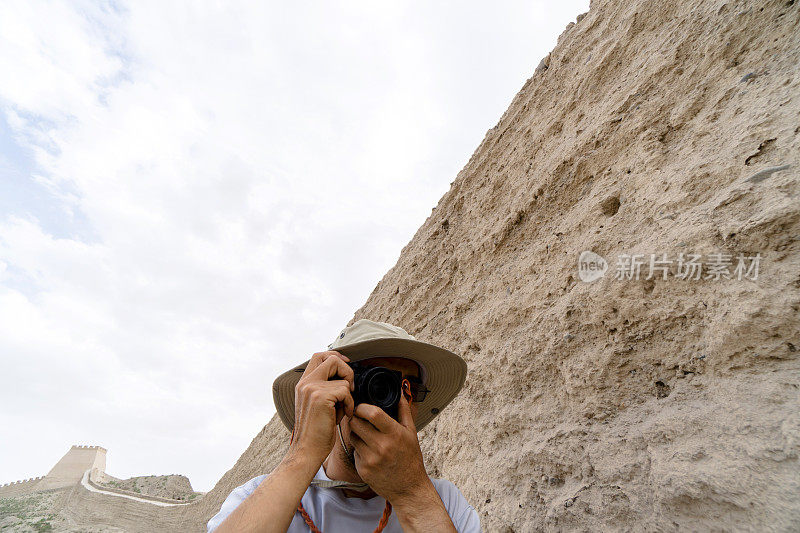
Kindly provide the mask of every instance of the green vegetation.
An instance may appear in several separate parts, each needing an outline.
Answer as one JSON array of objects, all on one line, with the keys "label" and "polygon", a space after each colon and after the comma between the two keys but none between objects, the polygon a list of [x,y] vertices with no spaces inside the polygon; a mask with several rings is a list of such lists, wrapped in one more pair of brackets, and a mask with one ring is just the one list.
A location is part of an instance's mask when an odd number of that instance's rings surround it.
[{"label": "green vegetation", "polygon": [[52,524],[47,520],[45,518],[41,518],[39,521],[32,524],[31,525],[36,531],[40,533],[54,530],[53,529]]},{"label": "green vegetation", "polygon": [[56,514],[49,513],[43,516],[48,510],[49,504],[53,501],[45,495],[34,495],[30,496],[20,496],[16,497],[0,498],[0,518],[14,516],[38,532],[48,532],[54,530],[51,521],[55,520]]},{"label": "green vegetation", "polygon": [[27,497],[22,497],[0,498],[0,517],[11,516],[15,516],[21,519],[29,518],[36,515],[39,508],[42,502],[41,496],[31,496]]}]

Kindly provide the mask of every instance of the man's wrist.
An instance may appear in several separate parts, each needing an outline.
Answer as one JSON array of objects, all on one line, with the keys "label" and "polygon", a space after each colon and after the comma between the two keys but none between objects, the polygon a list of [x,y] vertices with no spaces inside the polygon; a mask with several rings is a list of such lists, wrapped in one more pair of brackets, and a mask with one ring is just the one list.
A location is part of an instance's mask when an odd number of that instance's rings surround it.
[{"label": "man's wrist", "polygon": [[426,476],[422,480],[413,487],[413,489],[401,495],[396,495],[391,500],[393,509],[398,509],[413,508],[430,501],[431,494],[438,494],[430,478]]},{"label": "man's wrist", "polygon": [[401,496],[391,500],[392,506],[404,531],[413,532],[451,532],[455,531],[452,521],[435,487],[430,479],[426,477],[425,482],[420,484],[413,493]]},{"label": "man's wrist", "polygon": [[317,460],[313,455],[301,449],[291,447],[281,462],[281,466],[287,469],[295,472],[302,477],[310,476],[312,478],[316,475],[321,465],[323,460]]}]

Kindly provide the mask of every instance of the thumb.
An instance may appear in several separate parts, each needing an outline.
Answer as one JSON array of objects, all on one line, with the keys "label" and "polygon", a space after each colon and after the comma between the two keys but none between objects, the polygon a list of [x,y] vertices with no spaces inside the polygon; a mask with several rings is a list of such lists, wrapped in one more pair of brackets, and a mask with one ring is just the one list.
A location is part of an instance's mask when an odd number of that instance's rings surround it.
[{"label": "thumb", "polygon": [[404,390],[400,398],[398,408],[398,421],[400,424],[416,433],[416,429],[409,401]]}]

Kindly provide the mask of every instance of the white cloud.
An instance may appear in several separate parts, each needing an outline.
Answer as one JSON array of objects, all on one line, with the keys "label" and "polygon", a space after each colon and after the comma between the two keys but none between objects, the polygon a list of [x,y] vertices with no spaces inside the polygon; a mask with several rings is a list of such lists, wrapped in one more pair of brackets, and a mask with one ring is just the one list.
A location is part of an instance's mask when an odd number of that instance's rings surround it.
[{"label": "white cloud", "polygon": [[323,348],[358,308],[445,191],[454,177],[569,20],[588,8],[588,1],[564,2],[556,9],[543,2],[502,2],[498,4],[367,2],[296,4],[17,1],[5,5],[0,24],[0,109],[20,153],[4,154],[1,173],[19,172],[9,166],[24,153],[33,153],[29,178],[42,197],[18,189],[18,205],[40,202],[40,211],[57,210],[64,217],[35,216],[24,210],[0,212],[0,356],[4,371],[0,399],[0,482],[42,474],[73,443],[96,443],[109,448],[109,472],[119,476],[182,472],[205,491],[228,469],[272,413],[271,383],[278,373]]}]

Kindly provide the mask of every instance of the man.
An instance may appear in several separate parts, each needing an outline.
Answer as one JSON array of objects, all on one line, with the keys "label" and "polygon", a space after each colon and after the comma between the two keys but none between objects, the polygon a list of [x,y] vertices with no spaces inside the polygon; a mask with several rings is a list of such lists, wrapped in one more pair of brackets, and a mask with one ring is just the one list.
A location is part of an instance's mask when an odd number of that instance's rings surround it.
[{"label": "man", "polygon": [[[208,524],[208,532],[295,532],[322,531],[327,533],[371,531],[396,532],[480,532],[479,516],[450,481],[428,478],[416,433],[434,418],[460,391],[466,377],[466,363],[458,356],[444,349],[418,341],[401,328],[389,324],[362,319],[343,330],[327,351],[314,354],[310,360],[278,377],[273,386],[275,405],[282,422],[293,432],[289,451],[272,473],[254,478],[232,492]],[[357,363],[363,366],[378,366],[400,372],[403,379],[396,420],[379,407],[368,403],[353,404],[354,372],[349,363]]]}]

